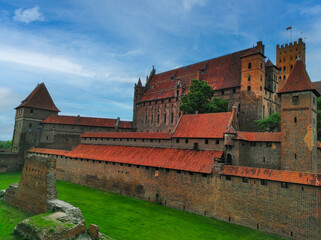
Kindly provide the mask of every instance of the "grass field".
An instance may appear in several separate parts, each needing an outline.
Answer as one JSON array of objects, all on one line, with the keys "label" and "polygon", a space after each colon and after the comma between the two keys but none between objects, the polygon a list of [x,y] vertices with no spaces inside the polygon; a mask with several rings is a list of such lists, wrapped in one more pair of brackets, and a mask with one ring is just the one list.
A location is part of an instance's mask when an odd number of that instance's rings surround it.
[{"label": "grass field", "polygon": [[[131,198],[90,188],[61,181],[57,181],[58,198],[79,207],[82,211],[87,224],[94,223],[100,226],[100,231],[118,240],[125,239],[135,240],[152,239],[191,239],[195,240],[200,239],[205,240],[224,239],[244,239],[248,240],[273,239],[280,239],[280,238],[247,228],[232,224],[178,210],[172,209],[149,202]],[[28,215],[16,209],[10,207],[1,201],[0,202],[0,239],[4,239],[13,229],[17,222],[28,216]],[[19,181],[20,174],[0,174],[0,189],[5,189],[10,183]]]}]

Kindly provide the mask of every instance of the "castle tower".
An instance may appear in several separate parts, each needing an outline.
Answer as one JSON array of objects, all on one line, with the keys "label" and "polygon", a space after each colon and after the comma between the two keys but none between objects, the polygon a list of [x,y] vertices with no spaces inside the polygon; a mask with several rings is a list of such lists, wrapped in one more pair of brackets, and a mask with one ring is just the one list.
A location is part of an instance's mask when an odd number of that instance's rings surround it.
[{"label": "castle tower", "polygon": [[298,58],[289,76],[283,86],[278,92],[281,99],[281,132],[282,136],[281,145],[281,169],[283,170],[303,172],[311,172],[315,173],[320,172],[320,163],[318,163],[317,152],[317,98],[319,95],[312,83],[306,71],[304,61]]},{"label": "castle tower", "polygon": [[241,92],[253,92],[257,96],[264,96],[265,72],[265,65],[264,46],[260,40],[255,48],[254,46],[252,53],[246,55],[241,57]]},{"label": "castle tower", "polygon": [[257,46],[253,48],[245,55],[241,56],[241,70],[240,103],[239,107],[240,115],[240,131],[252,131],[257,129],[254,123],[254,120],[262,119],[263,113],[264,90],[265,80],[265,65],[264,46],[261,42],[257,42]]},{"label": "castle tower", "polygon": [[33,146],[37,144],[40,136],[41,130],[40,123],[50,115],[57,115],[59,111],[55,105],[44,83],[41,83],[34,89],[26,99],[21,102],[21,103],[16,109],[15,123],[13,141],[13,146],[12,151],[22,153],[21,157],[23,158],[24,152]]},{"label": "castle tower", "polygon": [[279,89],[281,89],[290,73],[290,72],[295,64],[296,60],[299,55],[304,65],[305,63],[306,49],[306,45],[302,40],[302,38],[299,38],[297,42],[292,43],[283,45],[277,45],[276,48],[276,65],[279,69],[279,74],[278,79],[279,85]]},{"label": "castle tower", "polygon": [[265,89],[269,90],[271,92],[276,93],[278,90],[278,72],[279,70],[269,59],[266,63],[266,74],[265,85]]},{"label": "castle tower", "polygon": [[138,103],[141,97],[142,97],[145,90],[145,87],[142,85],[140,77],[137,84],[135,84],[134,91],[134,98],[133,115],[133,128],[136,129],[137,129],[137,121],[138,107]]}]

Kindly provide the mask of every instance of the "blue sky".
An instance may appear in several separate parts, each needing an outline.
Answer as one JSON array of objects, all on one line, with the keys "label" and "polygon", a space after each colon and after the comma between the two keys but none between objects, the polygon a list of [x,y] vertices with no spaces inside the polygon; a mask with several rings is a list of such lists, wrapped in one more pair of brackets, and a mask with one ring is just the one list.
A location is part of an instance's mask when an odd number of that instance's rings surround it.
[{"label": "blue sky", "polygon": [[293,25],[293,41],[302,36],[307,44],[307,68],[312,81],[321,81],[321,1],[313,1],[233,0],[216,1],[204,0],[166,0],[150,1],[120,0],[116,1],[102,0],[44,0],[40,1],[26,0],[0,0],[0,140],[12,139],[15,108],[33,89],[39,82],[44,82],[61,113],[65,115],[76,115],[115,118],[119,117],[124,120],[132,120],[132,104],[134,83],[141,77],[144,81],[154,65],[158,73],[177,67],[216,57],[254,46],[260,39],[265,45],[266,55],[275,63],[275,46],[290,41],[290,34],[286,27]]}]

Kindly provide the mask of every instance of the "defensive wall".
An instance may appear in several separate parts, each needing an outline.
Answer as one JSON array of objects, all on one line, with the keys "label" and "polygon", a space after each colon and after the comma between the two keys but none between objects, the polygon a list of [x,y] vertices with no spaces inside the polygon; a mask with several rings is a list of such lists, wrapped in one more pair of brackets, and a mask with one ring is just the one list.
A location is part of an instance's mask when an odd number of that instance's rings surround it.
[{"label": "defensive wall", "polygon": [[18,153],[6,152],[0,152],[0,173],[13,172],[18,171],[19,167],[18,157]]},{"label": "defensive wall", "polygon": [[54,155],[57,159],[57,166],[56,171],[58,179],[117,193],[146,200],[160,203],[167,206],[241,225],[286,237],[296,239],[318,239],[321,234],[321,214],[320,210],[321,202],[320,174],[313,174],[281,171],[277,170],[221,165],[213,162],[211,173],[188,171],[139,165],[114,161],[103,161],[69,157],[68,153],[63,151],[57,151],[50,154],[37,152],[41,155]]}]

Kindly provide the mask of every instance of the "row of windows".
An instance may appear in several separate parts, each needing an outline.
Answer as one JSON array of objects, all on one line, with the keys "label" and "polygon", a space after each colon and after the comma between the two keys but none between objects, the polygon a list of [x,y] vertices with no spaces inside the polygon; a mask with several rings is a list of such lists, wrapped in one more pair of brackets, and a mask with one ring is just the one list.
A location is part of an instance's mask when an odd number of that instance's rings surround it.
[{"label": "row of windows", "polygon": [[[248,64],[248,69],[251,69],[252,67],[252,63],[250,61]],[[260,68],[263,69],[263,63],[261,61],[260,66]]]},{"label": "row of windows", "polygon": [[[261,185],[266,186],[268,185],[268,180],[266,179],[261,179],[259,180]],[[289,187],[289,183],[285,182],[281,182],[281,188],[287,188]],[[246,177],[242,177],[242,182],[245,183],[249,183],[249,179],[251,178]],[[232,180],[232,176],[228,175],[226,175],[225,178],[227,181],[231,181]],[[254,182],[255,184],[255,179]],[[303,187],[302,190],[303,192]]]}]

